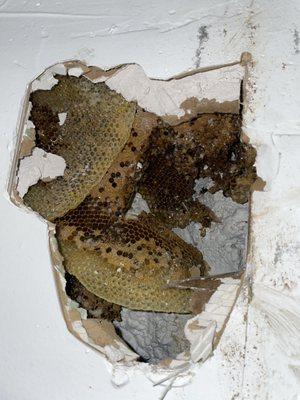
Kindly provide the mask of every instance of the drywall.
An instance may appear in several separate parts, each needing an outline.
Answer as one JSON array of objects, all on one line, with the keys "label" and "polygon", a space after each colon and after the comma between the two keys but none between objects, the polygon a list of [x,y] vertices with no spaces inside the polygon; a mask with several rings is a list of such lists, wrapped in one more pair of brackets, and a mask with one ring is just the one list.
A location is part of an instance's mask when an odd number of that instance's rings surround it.
[{"label": "drywall", "polygon": [[[45,68],[61,60],[79,58],[104,68],[127,62],[138,62],[150,77],[166,78],[190,69],[221,64],[238,60],[244,50],[252,53],[253,63],[247,88],[249,93],[245,107],[245,132],[258,151],[257,165],[259,174],[267,183],[265,191],[255,193],[252,202],[252,238],[248,260],[248,273],[252,289],[252,299],[248,307],[246,286],[241,293],[215,354],[201,366],[195,366],[190,374],[191,384],[173,388],[167,399],[197,399],[200,394],[206,399],[297,399],[300,391],[299,364],[299,252],[299,212],[296,207],[299,202],[299,156],[300,54],[299,35],[300,7],[298,2],[243,1],[143,1],[69,1],[5,1],[0,2],[1,47],[2,61],[0,114],[1,256],[0,280],[2,299],[0,333],[2,346],[0,368],[0,398],[5,400],[66,399],[110,399],[116,396],[121,399],[156,399],[161,395],[163,387],[152,385],[151,377],[139,370],[126,373],[119,369],[113,371],[114,383],[125,386],[118,390],[111,385],[111,377],[104,360],[73,337],[66,329],[56,294],[48,249],[47,227],[41,220],[10,203],[7,193],[8,176],[14,148],[16,128],[21,102],[27,83]],[[175,381],[175,386],[186,384],[188,379]]]}]

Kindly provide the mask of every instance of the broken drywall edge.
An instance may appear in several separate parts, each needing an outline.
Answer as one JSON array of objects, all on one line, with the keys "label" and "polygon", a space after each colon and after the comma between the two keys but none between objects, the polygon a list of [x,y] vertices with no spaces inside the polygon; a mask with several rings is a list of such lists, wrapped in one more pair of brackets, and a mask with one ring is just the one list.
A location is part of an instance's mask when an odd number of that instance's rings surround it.
[{"label": "broken drywall edge", "polygon": [[203,327],[201,318],[201,314],[199,314],[189,320],[186,325],[184,329],[185,336],[189,341],[191,345],[190,353],[191,361],[195,363],[199,361],[204,362],[210,355],[213,349],[213,343],[215,335],[217,324],[215,320],[211,320],[206,327]]},{"label": "broken drywall edge", "polygon": [[58,83],[58,80],[54,78],[54,74],[66,75],[67,71],[66,66],[62,63],[54,65],[53,66],[49,68],[42,74],[36,79],[32,82],[31,87],[31,91],[33,92],[37,90],[49,90]]},{"label": "broken drywall edge", "polygon": [[[186,338],[191,342],[190,358],[194,363],[196,359],[204,361],[211,353],[218,343],[223,332],[232,310],[240,292],[243,282],[243,276],[240,280],[239,273],[236,278],[228,277],[211,277],[211,282],[215,282],[217,287],[206,302],[202,311],[193,318],[187,321],[184,331]],[[198,279],[195,279],[195,296],[198,290],[201,295],[201,290],[205,290],[205,286],[197,286]],[[200,278],[200,282],[205,283],[205,278]]]},{"label": "broken drywall edge", "polygon": [[[223,66],[211,67],[204,70],[194,70],[167,80],[161,80],[148,78],[139,64],[130,64],[122,65],[107,71],[97,68],[94,72],[90,69],[83,75],[95,83],[100,82],[105,82],[112,89],[120,93],[128,100],[136,101],[143,108],[160,116],[167,122],[171,124],[176,124],[204,112],[226,112],[239,113],[239,97],[231,94],[240,90],[240,85],[244,75],[244,66],[238,62],[234,62]],[[131,85],[131,78],[140,83],[137,85]],[[211,75],[208,80],[205,73],[210,73]],[[160,97],[164,101],[157,101]]]},{"label": "broken drywall edge", "polygon": [[[188,107],[184,108],[184,103],[189,99],[194,99],[195,107],[200,107],[201,102],[209,103],[211,100],[217,104],[232,103],[230,107],[232,112],[238,113],[239,107],[239,96],[236,94],[240,92],[240,85],[244,75],[244,68],[239,64],[214,70],[210,70],[205,73],[200,73],[178,79],[166,81],[150,80],[139,65],[132,64],[119,69],[112,77],[105,80],[106,84],[112,89],[123,95],[127,101],[135,101],[143,108],[148,111],[160,116],[177,117],[178,120],[186,115]],[[136,85],[131,84],[136,81]],[[217,111],[218,106],[215,105]]]},{"label": "broken drywall edge", "polygon": [[[11,172],[8,178],[7,187],[7,191],[9,196],[9,200],[13,202],[17,206],[27,212],[29,212],[28,208],[24,205],[22,200],[19,195],[17,189],[18,180],[17,180],[19,161],[24,155],[29,155],[34,147],[35,141],[35,133],[31,136],[26,136],[26,130],[27,124],[32,106],[31,102],[29,100],[32,86],[30,82],[26,88],[24,96],[21,103],[21,110],[18,116],[17,125],[16,131],[17,131],[15,147],[15,152],[14,152],[10,168]],[[30,143],[23,143],[27,140]]]},{"label": "broken drywall edge", "polygon": [[220,280],[222,282],[217,289],[212,295],[209,300],[206,304],[204,309],[198,316],[198,321],[202,326],[207,327],[212,322],[210,321],[215,321],[216,325],[216,334],[220,332],[224,327],[227,318],[237,297],[238,292],[240,285],[240,280],[233,280],[230,278],[224,278]]},{"label": "broken drywall edge", "polygon": [[[155,366],[144,365],[135,361],[137,359],[137,355],[133,351],[130,355],[126,355],[122,361],[117,365],[122,365],[124,362],[124,368],[130,367],[134,369],[138,368],[138,369],[149,372],[150,371],[155,371],[156,376],[160,375],[161,371],[173,371],[174,366],[171,362],[168,366],[168,363]],[[68,324],[68,318],[70,322],[74,316],[68,315],[66,313],[66,305],[61,299],[61,303],[69,330],[78,338],[82,340],[76,329],[81,330],[81,334],[87,344],[98,350],[107,357],[102,347],[95,345],[88,335],[88,342],[86,341],[86,337],[78,324]],[[15,203],[23,208],[21,199],[15,194],[15,181],[19,150],[21,146],[21,142],[22,136],[19,134],[17,150],[14,161],[12,171],[13,172],[10,179],[10,190],[11,198]],[[232,111],[238,112],[239,104],[239,95],[240,83],[243,69],[241,67],[237,69],[238,73],[238,77],[235,82],[236,86],[231,85],[231,89],[235,87],[239,89],[236,91],[235,100],[231,101],[227,100],[227,106]],[[67,70],[76,67],[81,68],[84,72],[84,76],[90,79],[93,74],[93,67],[89,67],[77,61],[69,61],[64,63]],[[106,81],[112,78],[116,72],[121,73],[123,66],[120,66],[112,70],[103,71],[98,68],[95,68],[97,77],[96,79],[102,79],[102,81]],[[23,127],[28,119],[29,112],[28,109],[28,103],[29,95],[33,86],[29,84],[29,90],[24,101],[24,106],[21,117],[20,127]],[[220,105],[212,98],[212,108],[207,107],[207,103],[203,110],[211,112],[224,111],[224,109],[220,109]],[[56,279],[58,290],[61,284],[60,290],[62,295],[65,295],[64,290],[64,285],[60,279]],[[191,116],[196,115],[200,111],[196,107],[192,107],[188,116],[189,119]],[[56,265],[54,269],[54,274],[60,274],[61,279],[62,267]],[[163,91],[162,87],[164,81],[152,80],[153,81],[159,82],[158,88],[158,92]],[[179,104],[179,114],[182,114],[182,103],[178,102],[177,109]],[[53,224],[48,223],[50,233],[51,235],[51,229],[54,229]],[[178,114],[174,120],[174,115],[173,115],[171,119],[178,122]],[[53,241],[50,240],[50,247],[53,251]],[[175,90],[175,95],[183,94],[180,92]],[[81,319],[80,312],[76,312],[79,316],[75,317]],[[186,112],[191,105],[186,105]],[[68,310],[73,315],[75,310]],[[185,78],[178,78],[177,81],[183,80]],[[190,101],[190,98],[186,98],[185,101]],[[39,81],[43,74],[41,74],[38,79]],[[51,67],[53,72],[56,68]],[[184,374],[188,375],[187,370]],[[48,79],[51,79],[48,74]],[[210,69],[209,72],[214,71]],[[171,78],[168,82],[173,80]],[[119,344],[119,337],[117,343]],[[44,221],[40,216],[39,218]],[[135,66],[137,65],[133,64],[131,65]],[[219,66],[218,69],[222,69]],[[166,106],[164,109],[168,109]],[[111,350],[110,347],[108,353]]]},{"label": "broken drywall edge", "polygon": [[122,65],[106,70],[100,69],[102,68],[96,67],[90,68],[86,73],[85,71],[84,76],[92,82],[94,83],[105,82],[109,77],[113,76],[118,69],[123,67],[123,65]]},{"label": "broken drywall edge", "polygon": [[72,67],[74,68],[69,68],[68,71],[68,75],[71,76],[79,77],[84,73],[84,69],[80,67]]},{"label": "broken drywall edge", "polygon": [[22,199],[27,192],[30,186],[34,185],[40,180],[49,181],[54,179],[59,176],[63,176],[66,167],[66,163],[64,159],[60,156],[54,154],[48,153],[41,149],[36,146],[33,150],[31,155],[21,159],[18,172],[18,181],[17,190]]},{"label": "broken drywall edge", "polygon": [[31,120],[30,122],[28,119],[26,126],[25,124],[24,131],[22,145],[20,151],[20,160],[24,157],[28,156],[33,153],[32,152],[35,145],[35,134],[36,136],[35,127]]}]

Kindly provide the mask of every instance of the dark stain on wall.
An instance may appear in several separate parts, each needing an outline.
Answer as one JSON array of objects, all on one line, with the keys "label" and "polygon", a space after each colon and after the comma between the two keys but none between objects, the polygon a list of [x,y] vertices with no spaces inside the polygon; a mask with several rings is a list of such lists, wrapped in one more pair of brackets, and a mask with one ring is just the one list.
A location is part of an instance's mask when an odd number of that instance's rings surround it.
[{"label": "dark stain on wall", "polygon": [[197,68],[199,68],[201,64],[201,60],[202,52],[204,48],[204,43],[208,41],[209,37],[208,32],[208,26],[206,25],[201,25],[198,30],[198,34],[197,36],[199,44],[197,50],[196,49],[195,59],[196,57],[195,66]]},{"label": "dark stain on wall", "polygon": [[294,48],[295,54],[299,54],[300,52],[299,46],[300,44],[300,38],[299,33],[297,29],[294,29],[293,38],[294,36]]}]

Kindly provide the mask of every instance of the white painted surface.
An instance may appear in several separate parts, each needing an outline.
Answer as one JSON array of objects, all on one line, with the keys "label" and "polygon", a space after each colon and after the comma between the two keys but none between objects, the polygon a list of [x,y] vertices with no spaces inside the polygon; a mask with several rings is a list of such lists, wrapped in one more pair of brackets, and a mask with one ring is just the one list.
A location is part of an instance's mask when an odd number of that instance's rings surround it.
[{"label": "white painted surface", "polygon": [[[242,292],[214,356],[192,371],[196,374],[188,386],[172,389],[167,399],[198,399],[200,395],[207,400],[255,399],[298,400],[300,391],[299,256],[299,206],[300,62],[300,9],[298,0],[288,2],[263,0],[251,1],[193,0],[115,1],[34,1],[2,0],[0,6],[2,71],[0,77],[0,126],[1,244],[0,248],[1,324],[0,398],[4,400],[44,400],[121,399],[157,399],[163,388],[153,385],[142,372],[116,370],[113,375],[118,382],[130,381],[118,391],[113,387],[104,361],[97,353],[88,349],[67,332],[58,301],[51,269],[47,241],[47,227],[34,215],[17,208],[9,202],[6,189],[21,101],[27,83],[50,65],[65,59],[80,58],[104,68],[127,62],[138,62],[149,77],[166,78],[197,66],[215,65],[238,60],[242,51],[251,51],[254,61],[249,88],[250,94],[245,117],[245,131],[258,150],[257,172],[267,181],[267,191],[253,195],[253,241],[248,269],[249,275],[254,272],[253,299],[249,307]],[[246,354],[243,342],[247,336]],[[248,307],[248,318],[244,318]]]}]

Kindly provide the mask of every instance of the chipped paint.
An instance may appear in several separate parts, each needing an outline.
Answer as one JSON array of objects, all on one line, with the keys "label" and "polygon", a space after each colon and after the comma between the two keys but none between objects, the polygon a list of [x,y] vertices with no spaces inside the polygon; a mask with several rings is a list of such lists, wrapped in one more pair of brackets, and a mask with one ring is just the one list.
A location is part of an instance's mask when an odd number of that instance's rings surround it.
[{"label": "chipped paint", "polygon": [[295,54],[299,54],[300,50],[299,51],[300,40],[299,33],[297,29],[294,29],[293,38],[294,36],[294,48]]}]

